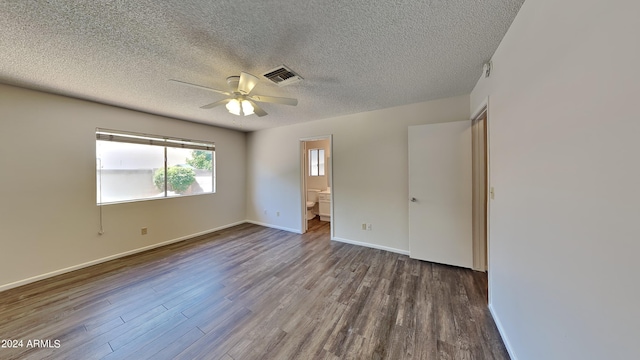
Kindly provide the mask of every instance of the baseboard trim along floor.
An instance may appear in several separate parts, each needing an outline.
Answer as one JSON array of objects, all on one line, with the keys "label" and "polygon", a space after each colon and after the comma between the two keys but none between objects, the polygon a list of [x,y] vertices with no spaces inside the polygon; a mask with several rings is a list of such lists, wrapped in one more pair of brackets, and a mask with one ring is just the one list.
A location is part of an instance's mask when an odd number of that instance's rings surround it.
[{"label": "baseboard trim along floor", "polygon": [[202,236],[231,227],[245,223],[248,221],[241,221],[228,224],[215,228],[169,240],[162,242],[139,248],[116,254],[94,260],[65,268],[42,274],[31,277],[3,285],[0,286],[0,292],[56,276],[88,267],[134,254],[146,251],[178,242],[195,238]]},{"label": "baseboard trim along floor", "polygon": [[361,246],[376,249],[387,251],[403,255],[409,255],[409,251],[390,247],[369,243],[357,241],[336,237],[332,237],[331,240],[344,243]]}]

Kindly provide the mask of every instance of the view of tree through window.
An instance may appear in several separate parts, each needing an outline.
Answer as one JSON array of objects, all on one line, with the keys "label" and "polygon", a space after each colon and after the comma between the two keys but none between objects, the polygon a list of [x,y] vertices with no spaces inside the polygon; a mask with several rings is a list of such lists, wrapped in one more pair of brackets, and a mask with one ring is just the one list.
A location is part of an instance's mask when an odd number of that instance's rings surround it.
[{"label": "view of tree through window", "polygon": [[192,154],[192,159],[187,159],[187,163],[195,168],[200,169],[212,170],[212,151],[193,150],[191,156]]},{"label": "view of tree through window", "polygon": [[99,204],[211,193],[215,192],[215,152],[213,143],[207,143],[188,140],[181,140],[145,135],[118,132],[98,129],[96,133],[97,181],[97,203]]}]

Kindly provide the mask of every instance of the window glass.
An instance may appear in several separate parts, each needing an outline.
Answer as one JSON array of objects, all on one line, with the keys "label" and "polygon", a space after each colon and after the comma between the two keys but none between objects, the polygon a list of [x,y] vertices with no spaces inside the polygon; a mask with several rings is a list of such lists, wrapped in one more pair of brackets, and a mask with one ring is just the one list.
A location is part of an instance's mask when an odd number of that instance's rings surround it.
[{"label": "window glass", "polygon": [[112,131],[96,129],[96,167],[97,203],[102,204],[189,195],[195,195],[215,192],[215,148],[213,143],[202,142]]},{"label": "window glass", "polygon": [[213,152],[211,151],[176,148],[167,148],[167,172],[171,180],[167,194],[168,196],[185,195],[193,195],[213,192]]},{"label": "window glass", "polygon": [[309,161],[310,165],[310,176],[318,176],[318,149],[311,149],[309,153],[310,155]]},{"label": "window glass", "polygon": [[324,176],[325,174],[325,162],[324,149],[318,149],[318,175],[320,176]]},{"label": "window glass", "polygon": [[[154,175],[157,170],[164,167],[164,147],[104,141],[96,141],[97,170],[97,203],[107,203],[154,198],[159,196],[164,197],[163,189],[158,189],[154,184]],[[160,181],[164,183],[164,178]]]}]

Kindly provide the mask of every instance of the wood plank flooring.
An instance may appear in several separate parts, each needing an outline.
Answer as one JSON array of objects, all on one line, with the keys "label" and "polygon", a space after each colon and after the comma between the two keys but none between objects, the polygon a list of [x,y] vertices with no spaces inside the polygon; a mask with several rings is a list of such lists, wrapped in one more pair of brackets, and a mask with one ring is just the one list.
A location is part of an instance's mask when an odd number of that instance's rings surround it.
[{"label": "wood plank flooring", "polygon": [[233,360],[258,359],[509,359],[486,305],[486,274],[419,261],[393,253],[329,241],[329,222],[310,221],[310,231],[302,235],[246,224],[55,277],[0,293],[0,339],[23,340],[20,348],[0,348],[0,359],[212,359]]}]

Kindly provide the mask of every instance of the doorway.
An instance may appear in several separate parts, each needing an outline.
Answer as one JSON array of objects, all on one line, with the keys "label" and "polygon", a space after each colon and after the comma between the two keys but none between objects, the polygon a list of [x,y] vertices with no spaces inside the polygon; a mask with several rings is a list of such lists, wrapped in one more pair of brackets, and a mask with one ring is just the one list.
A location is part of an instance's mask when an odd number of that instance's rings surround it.
[{"label": "doorway", "polygon": [[332,159],[332,135],[320,136],[300,139],[300,165],[301,187],[301,225],[302,233],[306,233],[311,226],[316,227],[320,224],[329,223],[331,230],[331,234],[333,237],[333,193],[332,186],[333,182]]}]

